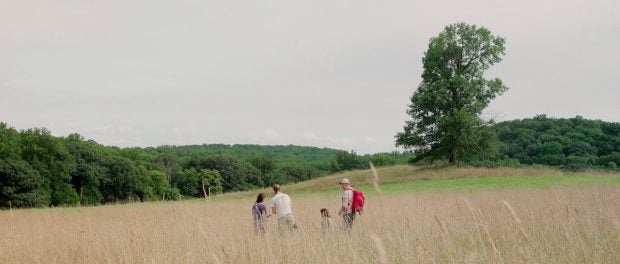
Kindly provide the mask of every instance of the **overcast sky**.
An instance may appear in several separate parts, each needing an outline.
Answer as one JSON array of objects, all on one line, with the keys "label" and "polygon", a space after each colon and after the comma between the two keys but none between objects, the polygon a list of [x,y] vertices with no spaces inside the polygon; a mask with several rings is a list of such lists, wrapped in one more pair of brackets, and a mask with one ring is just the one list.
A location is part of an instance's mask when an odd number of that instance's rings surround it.
[{"label": "overcast sky", "polygon": [[506,56],[485,75],[503,80],[510,90],[494,101],[485,113],[485,117],[502,121],[544,114],[555,117],[583,117],[618,122],[620,116],[620,1],[614,0],[426,1],[259,0],[219,1],[142,0],[58,1],[0,0],[0,120],[18,129],[45,127],[59,137],[75,132],[105,145],[130,146],[184,145],[209,143],[286,145],[290,144],[335,148],[367,153],[395,150],[393,137],[404,126],[408,101],[421,80],[421,59],[430,39],[447,25],[461,21],[486,27],[496,34],[506,38]]}]

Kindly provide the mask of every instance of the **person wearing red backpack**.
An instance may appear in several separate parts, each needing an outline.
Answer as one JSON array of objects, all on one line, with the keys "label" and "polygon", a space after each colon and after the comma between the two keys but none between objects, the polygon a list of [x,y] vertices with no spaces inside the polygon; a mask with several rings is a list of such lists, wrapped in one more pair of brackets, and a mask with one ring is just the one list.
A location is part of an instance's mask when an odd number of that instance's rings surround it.
[{"label": "person wearing red backpack", "polygon": [[354,190],[351,186],[349,179],[344,178],[339,182],[340,186],[343,191],[342,198],[342,203],[341,208],[338,214],[343,217],[345,228],[349,229],[351,228],[356,216],[356,211],[352,208],[354,200]]}]

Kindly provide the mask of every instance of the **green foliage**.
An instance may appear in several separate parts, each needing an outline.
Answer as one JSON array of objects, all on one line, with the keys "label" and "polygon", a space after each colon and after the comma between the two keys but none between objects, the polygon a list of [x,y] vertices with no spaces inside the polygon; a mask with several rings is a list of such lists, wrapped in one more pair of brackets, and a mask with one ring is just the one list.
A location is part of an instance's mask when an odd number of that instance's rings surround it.
[{"label": "green foliage", "polygon": [[352,170],[359,169],[363,169],[368,168],[367,162],[359,156],[353,151],[348,152],[344,151],[337,151],[335,159],[333,165],[333,170],[336,171]]},{"label": "green foliage", "polygon": [[199,173],[202,182],[202,187],[204,187],[203,191],[209,196],[219,193],[223,192],[223,179],[220,174],[218,170],[201,169]]},{"label": "green foliage", "polygon": [[197,197],[205,195],[209,196],[214,195],[223,191],[223,180],[219,172],[215,170],[189,168],[191,169],[186,169],[180,174],[176,183],[176,187],[179,189],[181,194],[186,196]]},{"label": "green foliage", "polygon": [[198,174],[198,170],[194,168],[190,168],[182,171],[180,175],[176,178],[175,187],[179,190],[181,195],[197,197],[200,193],[199,186],[200,178]]},{"label": "green foliage", "polygon": [[494,36],[486,28],[460,23],[447,26],[438,36],[431,39],[423,60],[422,82],[411,98],[411,103],[407,112],[413,119],[405,123],[404,131],[396,134],[396,145],[409,149],[413,149],[417,156],[415,160],[447,160],[451,163],[483,157],[494,156],[496,145],[492,131],[485,128],[490,124],[480,118],[480,114],[494,98],[508,89],[499,79],[485,79],[483,74],[490,66],[501,61],[504,50],[504,38]]},{"label": "green foliage", "polygon": [[554,166],[572,170],[591,168],[610,169],[615,169],[614,164],[620,164],[620,124],[600,121],[601,120],[586,120],[579,116],[567,119],[563,118],[557,119],[541,115],[534,118],[502,122],[497,124],[493,127],[500,140],[498,159],[514,159],[523,164],[531,165],[536,164]]},{"label": "green foliage", "polygon": [[78,195],[72,187],[70,172],[73,169],[74,163],[67,149],[61,140],[52,136],[46,129],[40,129],[36,128],[25,130],[20,134],[20,138],[22,159],[29,163],[46,180],[46,184],[51,188],[51,204],[56,206],[59,205],[75,205],[79,200]]},{"label": "green foliage", "polygon": [[106,162],[107,173],[101,180],[101,189],[104,201],[105,202],[115,202],[131,200],[140,200],[141,175],[136,165],[127,158],[120,156],[114,156],[107,159]]},{"label": "green foliage", "polygon": [[64,139],[65,145],[73,160],[75,165],[70,173],[71,177],[71,182],[79,197],[80,203],[86,205],[94,205],[99,204],[104,200],[100,190],[100,181],[105,175],[106,168],[103,165],[105,158],[97,149],[96,143],[85,141],[79,134],[71,134]]},{"label": "green foliage", "polygon": [[367,162],[364,163],[372,162],[375,167],[387,166],[392,165],[402,164],[406,164],[409,158],[411,157],[412,153],[402,153],[394,151],[390,153],[378,153],[366,155],[363,157]]},{"label": "green foliage", "polygon": [[162,153],[164,154],[159,154],[159,155],[156,159],[156,165],[161,171],[165,173],[166,179],[168,182],[171,186],[174,180],[174,175],[176,175],[180,170],[179,160],[178,160],[177,156],[167,153]]},{"label": "green foliage", "polygon": [[194,158],[190,163],[190,167],[215,170],[219,172],[222,178],[223,186],[223,191],[240,191],[249,189],[253,187],[264,187],[260,171],[254,167],[249,163],[229,155],[214,155],[216,156],[200,157]]},{"label": "green foliage", "polygon": [[[337,150],[311,147],[287,146],[231,145],[164,146],[153,148],[122,148],[103,146],[92,140],[86,140],[78,134],[71,134],[62,138],[52,136],[46,129],[38,128],[18,131],[0,122],[0,207],[12,206],[17,207],[72,205],[93,205],[134,201],[172,200],[218,194],[225,191],[234,191],[267,186],[277,183],[284,184],[306,180],[332,172]],[[395,152],[382,154],[381,164],[393,164],[406,160],[407,155]],[[380,156],[360,156],[352,152],[350,158],[360,164],[366,164],[371,157],[378,160]]]},{"label": "green foliage", "polygon": [[273,171],[277,168],[275,161],[270,157],[265,155],[261,155],[263,156],[258,156],[252,157],[249,161],[254,167],[258,169],[263,176]]},{"label": "green foliage", "polygon": [[0,123],[0,159],[12,159],[17,160],[21,159],[21,150],[18,131],[12,128],[10,128],[4,123]]},{"label": "green foliage", "polygon": [[288,176],[288,181],[274,182],[275,183],[284,183],[302,181],[308,180],[314,178],[318,176],[318,171],[312,167],[303,165],[298,165],[294,166],[287,166],[280,169],[281,174]]},{"label": "green foliage", "polygon": [[201,157],[221,155],[232,156],[251,163],[255,158],[264,158],[273,160],[277,167],[300,164],[305,164],[313,167],[320,171],[328,172],[331,168],[331,162],[338,150],[326,148],[306,147],[289,145],[285,146],[271,146],[249,145],[238,144],[234,145],[217,144],[203,145],[175,146],[162,146],[151,149],[158,153],[171,155],[177,158],[184,168],[189,161],[197,157]]},{"label": "green foliage", "polygon": [[162,200],[181,200],[182,196],[179,189],[174,187],[173,188],[169,188],[165,193],[163,197],[165,198]]},{"label": "green foliage", "polygon": [[36,207],[47,206],[50,202],[50,191],[46,186],[45,179],[34,169],[27,163],[20,160],[4,159],[0,159],[0,208],[17,207]]},{"label": "green foliage", "polygon": [[[226,191],[246,190],[251,188],[268,186],[274,183],[285,184],[314,178],[331,172],[337,150],[312,147],[288,146],[229,145],[162,146],[155,148],[120,148],[103,146],[92,140],[86,140],[78,134],[71,134],[63,138],[52,137],[46,129],[38,128],[18,131],[0,122],[0,159],[3,163],[7,181],[22,187],[12,187],[5,183],[5,206],[10,201],[13,206],[23,206],[92,205],[132,201],[174,200],[183,197],[202,197],[206,193],[213,195]],[[386,162],[396,162],[398,154],[392,154]],[[366,158],[355,155],[355,159],[362,160]]]},{"label": "green foliage", "polygon": [[142,200],[155,201],[164,199],[164,195],[170,188],[166,176],[163,172],[155,170],[149,170],[148,172],[140,174],[144,176],[142,176],[140,195]]}]

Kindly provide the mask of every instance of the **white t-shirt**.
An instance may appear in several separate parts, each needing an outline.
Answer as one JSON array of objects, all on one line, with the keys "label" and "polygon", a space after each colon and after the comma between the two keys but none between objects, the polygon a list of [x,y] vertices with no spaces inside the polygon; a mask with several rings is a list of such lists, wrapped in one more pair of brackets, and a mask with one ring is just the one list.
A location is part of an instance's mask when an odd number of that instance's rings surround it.
[{"label": "white t-shirt", "polygon": [[282,193],[278,193],[271,198],[271,207],[276,209],[277,218],[281,218],[287,215],[292,213],[291,205],[291,201],[290,197],[286,194]]},{"label": "white t-shirt", "polygon": [[351,189],[346,189],[348,190],[344,190],[342,197],[342,207],[344,207],[348,210],[344,213],[348,213],[347,214],[352,212],[351,206],[353,201],[353,190]]}]

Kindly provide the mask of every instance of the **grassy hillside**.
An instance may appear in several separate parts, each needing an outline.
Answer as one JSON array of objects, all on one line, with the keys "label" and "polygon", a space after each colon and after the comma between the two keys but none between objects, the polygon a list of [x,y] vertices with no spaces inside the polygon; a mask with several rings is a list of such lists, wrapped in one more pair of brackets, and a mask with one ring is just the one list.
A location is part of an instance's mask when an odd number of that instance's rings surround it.
[{"label": "grassy hillside", "polygon": [[[548,187],[553,186],[563,186],[620,185],[620,174],[596,172],[569,173],[556,169],[544,167],[512,168],[484,168],[450,167],[432,168],[407,165],[395,165],[376,169],[378,180],[377,185],[373,185],[374,173],[370,170],[359,170],[333,174],[294,184],[287,185],[283,187],[284,192],[293,195],[305,196],[309,195],[332,196],[340,191],[338,183],[340,179],[345,177],[351,180],[355,188],[361,189],[371,196],[380,191],[384,193],[391,193],[432,190],[460,190],[469,191],[488,188]],[[260,192],[271,194],[270,188],[226,194],[214,198],[219,199],[234,199],[244,197],[248,199]]]}]

